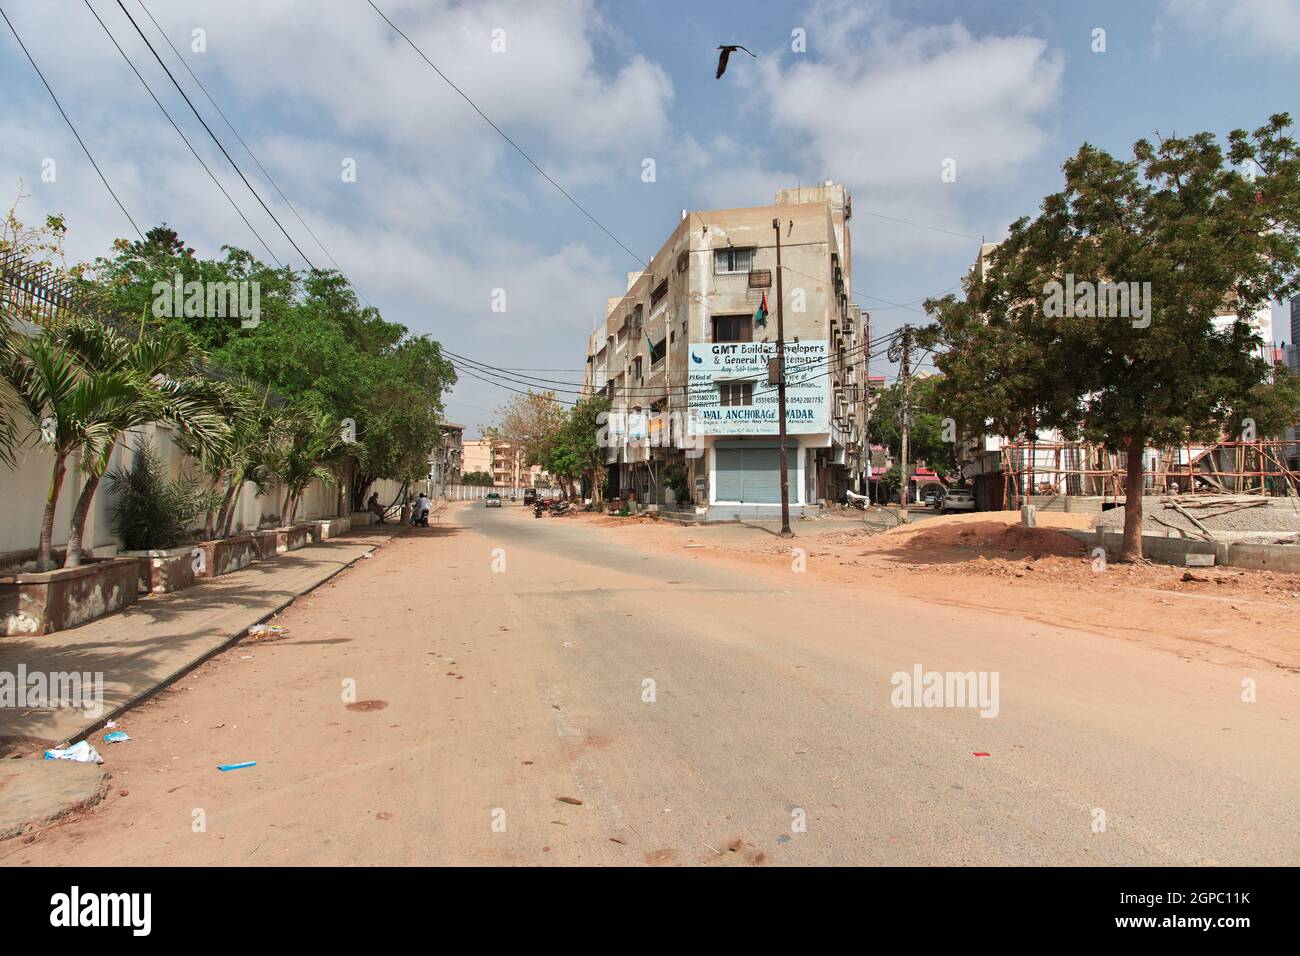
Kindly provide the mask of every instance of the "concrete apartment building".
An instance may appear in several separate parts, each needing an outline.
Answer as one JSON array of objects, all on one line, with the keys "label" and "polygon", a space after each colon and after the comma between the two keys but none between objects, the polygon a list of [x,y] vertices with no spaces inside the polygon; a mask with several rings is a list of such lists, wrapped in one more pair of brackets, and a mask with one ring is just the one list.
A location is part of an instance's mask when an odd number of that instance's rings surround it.
[{"label": "concrete apartment building", "polygon": [[504,488],[551,487],[552,477],[538,465],[524,466],[522,451],[505,442],[484,438],[463,441],[463,473],[484,472],[492,474],[494,486]]},{"label": "concrete apartment building", "polygon": [[[682,213],[680,223],[643,271],[629,274],[625,293],[608,300],[605,320],[589,337],[583,383],[589,394],[603,393],[611,400],[606,498],[630,497],[646,505],[686,507],[713,517],[772,515],[780,508],[777,389],[767,384],[767,361],[776,356],[776,219],[781,231],[787,390],[787,441],[790,503],[794,514],[839,499],[846,487],[864,487],[867,319],[851,301],[851,199],[843,184],[828,183],[779,191],[772,206]],[[767,322],[755,314],[766,296]]]}]

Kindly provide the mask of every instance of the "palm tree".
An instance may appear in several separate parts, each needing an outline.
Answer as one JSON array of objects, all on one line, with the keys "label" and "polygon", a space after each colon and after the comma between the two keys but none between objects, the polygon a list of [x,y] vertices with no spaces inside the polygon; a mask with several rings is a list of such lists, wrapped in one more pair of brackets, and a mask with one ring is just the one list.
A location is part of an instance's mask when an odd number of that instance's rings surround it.
[{"label": "palm tree", "polygon": [[177,428],[198,451],[219,450],[228,442],[226,421],[222,414],[223,386],[201,376],[202,352],[188,333],[177,329],[141,329],[138,338],[132,339],[95,321],[77,321],[57,331],[69,351],[76,355],[88,378],[126,374],[135,387],[134,399],[103,409],[103,427],[81,446],[80,466],[87,478],[73,512],[64,567],[75,567],[80,565],[85,523],[95,494],[106,471],[116,442],[128,429],[159,421]]},{"label": "palm tree", "polygon": [[117,433],[115,423],[125,407],[139,399],[139,385],[127,372],[115,372],[92,376],[86,375],[72,354],[62,347],[51,330],[43,330],[37,337],[19,341],[5,363],[3,376],[19,400],[19,407],[33,435],[50,446],[55,458],[45,504],[38,547],[37,571],[52,570],[52,534],[55,511],[65,475],[68,458],[88,443],[98,443]]},{"label": "palm tree", "polygon": [[41,330],[15,344],[0,368],[34,434],[50,445],[55,457],[38,546],[37,570],[52,569],[53,521],[69,458],[76,453],[87,479],[74,508],[66,552],[65,567],[80,565],[85,521],[117,440],[128,429],[152,422],[168,422],[203,442],[216,445],[224,441],[224,421],[214,408],[212,384],[192,373],[201,355],[184,332],[143,330],[136,340],[90,320],[78,320]]},{"label": "palm tree", "polygon": [[272,469],[284,485],[285,496],[281,519],[285,527],[291,523],[302,494],[311,481],[319,480],[328,485],[334,484],[343,454],[356,452],[357,444],[344,441],[341,422],[330,414],[304,409],[292,409],[283,417],[282,431],[272,463]]}]

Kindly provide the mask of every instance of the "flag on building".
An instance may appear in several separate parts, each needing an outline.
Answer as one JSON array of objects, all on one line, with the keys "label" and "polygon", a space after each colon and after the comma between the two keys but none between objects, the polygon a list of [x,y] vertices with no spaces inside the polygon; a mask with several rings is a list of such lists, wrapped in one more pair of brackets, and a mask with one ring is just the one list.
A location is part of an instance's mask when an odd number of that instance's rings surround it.
[{"label": "flag on building", "polygon": [[754,315],[754,324],[759,327],[766,327],[767,322],[767,318],[769,314],[766,298],[765,290],[762,294],[761,302]]}]

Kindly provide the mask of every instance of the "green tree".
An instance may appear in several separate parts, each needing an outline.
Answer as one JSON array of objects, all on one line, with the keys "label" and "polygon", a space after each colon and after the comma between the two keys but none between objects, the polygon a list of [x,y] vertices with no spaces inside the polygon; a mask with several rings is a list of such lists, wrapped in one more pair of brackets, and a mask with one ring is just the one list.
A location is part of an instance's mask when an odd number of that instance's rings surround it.
[{"label": "green tree", "polygon": [[[1267,386],[1267,369],[1246,319],[1274,298],[1289,296],[1300,288],[1300,161],[1287,114],[1277,114],[1255,132],[1232,131],[1226,152],[1211,133],[1135,143],[1132,160],[1120,160],[1086,143],[1064,166],[1065,188],[1044,199],[1039,217],[1018,220],[993,255],[986,278],[969,280],[964,303],[950,297],[925,304],[938,321],[937,340],[947,348],[935,359],[946,380],[941,391],[954,418],[1009,436],[1032,435],[1037,428],[1056,428],[1068,437],[1096,443],[1126,456],[1124,558],[1140,558],[1145,447],[1208,441],[1241,431],[1243,420],[1274,423],[1299,417],[1288,382]],[[1211,319],[1226,306],[1239,317],[1230,329],[1217,332]],[[1066,304],[1062,292],[1073,286],[1076,295]]]},{"label": "green tree", "polygon": [[86,477],[72,515],[64,567],[77,567],[81,561],[85,522],[118,440],[126,430],[154,422],[164,422],[178,429],[197,449],[220,448],[227,443],[227,425],[219,406],[220,387],[202,376],[202,354],[184,330],[142,328],[134,339],[93,320],[79,320],[48,332],[78,361],[81,376],[91,382],[126,375],[134,388],[130,393],[93,409],[82,408],[80,470]]},{"label": "green tree", "polygon": [[[945,440],[945,418],[950,417],[940,398],[941,375],[913,379],[910,390],[911,424],[909,435],[909,446],[912,462],[922,461],[939,473],[950,473],[956,469],[953,440]],[[902,384],[895,383],[882,391],[870,418],[869,431],[871,443],[887,447],[896,461],[901,455],[902,419]]]},{"label": "green tree", "polygon": [[606,449],[602,442],[610,404],[606,397],[598,395],[580,401],[563,415],[563,420],[547,448],[543,463],[547,470],[566,481],[570,490],[572,482],[585,478],[592,489],[593,500],[603,500]]},{"label": "green tree", "polygon": [[333,271],[318,270],[302,273],[269,267],[245,250],[223,246],[223,259],[202,260],[166,225],[149,230],[143,242],[119,241],[112,256],[95,263],[103,310],[122,322],[154,306],[154,283],[201,281],[205,282],[258,281],[261,306],[260,324],[245,329],[237,319],[206,315],[178,315],[164,321],[185,327],[212,352],[212,363],[226,374],[265,384],[278,399],[355,422],[358,443],[349,469],[352,510],[361,510],[368,487],[378,478],[405,480],[427,473],[428,453],[438,445],[443,393],[455,382],[455,371],[438,344],[427,337],[411,335],[405,326],[384,320],[376,308],[362,307],[346,278]]}]

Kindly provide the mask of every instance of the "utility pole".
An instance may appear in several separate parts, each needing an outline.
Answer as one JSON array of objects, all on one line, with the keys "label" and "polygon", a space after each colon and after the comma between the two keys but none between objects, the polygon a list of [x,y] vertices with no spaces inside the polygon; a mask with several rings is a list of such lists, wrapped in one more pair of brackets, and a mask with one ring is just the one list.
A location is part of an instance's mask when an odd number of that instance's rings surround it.
[{"label": "utility pole", "polygon": [[777,317],[776,368],[778,395],[779,441],[779,455],[782,525],[778,536],[785,538],[793,537],[789,519],[788,467],[786,443],[786,380],[784,372],[783,293],[781,255],[781,221],[779,217],[772,220],[776,239],[776,297]]},{"label": "utility pole", "polygon": [[900,472],[901,476],[900,503],[905,521],[910,497],[909,464],[910,398],[910,355],[912,344],[912,331],[909,324],[905,323],[902,327],[896,346],[891,351],[891,357],[900,361],[900,372],[902,395],[900,412],[901,416],[901,455]]}]

